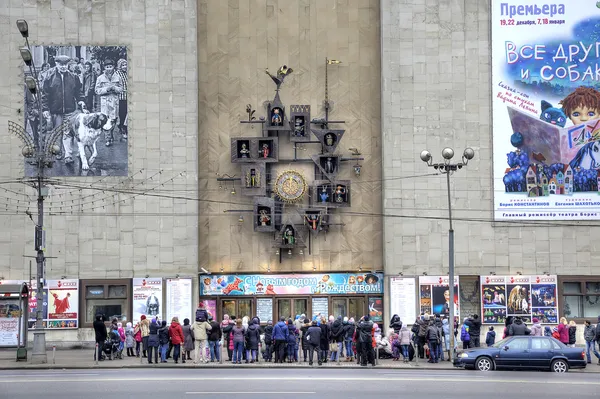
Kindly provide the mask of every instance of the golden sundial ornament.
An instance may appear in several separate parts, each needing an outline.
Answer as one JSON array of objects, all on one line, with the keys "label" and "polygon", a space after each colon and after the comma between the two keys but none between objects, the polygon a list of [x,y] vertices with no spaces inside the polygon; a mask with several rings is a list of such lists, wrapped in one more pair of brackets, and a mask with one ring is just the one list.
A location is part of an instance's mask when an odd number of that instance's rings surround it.
[{"label": "golden sundial ornament", "polygon": [[300,201],[303,197],[307,190],[307,185],[305,177],[300,172],[293,170],[287,170],[280,173],[275,181],[274,188],[275,194],[283,201],[289,203],[294,203]]}]

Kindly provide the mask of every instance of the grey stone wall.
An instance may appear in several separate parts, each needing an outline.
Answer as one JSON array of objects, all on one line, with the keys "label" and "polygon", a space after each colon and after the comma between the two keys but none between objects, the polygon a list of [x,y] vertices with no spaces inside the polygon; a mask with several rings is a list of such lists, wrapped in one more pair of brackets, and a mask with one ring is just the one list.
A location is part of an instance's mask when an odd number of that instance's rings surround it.
[{"label": "grey stone wall", "polygon": [[384,242],[386,273],[421,275],[424,271],[431,275],[448,273],[447,196],[444,176],[411,177],[434,172],[419,159],[419,153],[427,148],[439,161],[443,147],[453,147],[458,156],[467,145],[475,149],[476,156],[470,165],[452,177],[452,204],[455,218],[456,244],[456,273],[463,275],[486,275],[493,271],[499,275],[543,273],[581,275],[597,274],[600,261],[600,245],[591,238],[600,232],[600,227],[580,227],[575,223],[552,223],[547,227],[539,227],[492,223],[492,171],[490,2],[475,0],[399,0],[382,0],[382,129],[383,133],[384,213],[400,217],[385,217]]},{"label": "grey stone wall", "polygon": [[[366,0],[262,0],[251,2],[237,0],[229,1],[199,0],[199,85],[200,121],[199,188],[205,202],[200,203],[200,266],[212,272],[265,272],[270,271],[356,270],[360,267],[381,269],[382,263],[381,187],[380,76],[379,2]],[[339,127],[347,130],[337,151],[349,157],[348,147],[360,148],[364,160],[362,177],[355,179],[351,162],[345,163],[339,178],[352,180],[352,207],[339,212],[330,222],[346,226],[332,226],[327,236],[321,233],[313,241],[312,256],[305,248],[304,255],[284,256],[281,265],[273,247],[273,234],[253,233],[251,214],[223,211],[254,208],[252,198],[241,196],[238,181],[236,195],[231,195],[232,183],[222,183],[221,188],[216,180],[217,174],[240,175],[240,166],[231,163],[229,149],[230,137],[260,136],[260,128],[238,123],[247,117],[245,104],[251,104],[256,111],[256,117],[265,115],[264,102],[273,99],[275,86],[264,71],[267,66],[273,74],[283,63],[295,69],[281,87],[281,100],[288,109],[291,104],[311,104],[311,118],[323,117],[323,106],[326,57],[341,60],[342,64],[329,66],[329,96],[335,104],[330,115],[331,119],[347,121]],[[300,169],[312,182],[314,164],[309,163],[279,164],[275,170],[286,168]],[[289,140],[280,134],[280,146],[284,158],[293,157]],[[298,151],[298,157],[307,158],[319,152],[320,145],[305,144],[306,151]],[[293,206],[286,210],[297,227],[302,224],[302,219]],[[245,220],[241,226],[238,221],[241,214]],[[352,215],[347,212],[357,212],[362,215]]]},{"label": "grey stone wall", "polygon": [[[22,62],[18,49],[24,42],[16,27],[16,19],[24,18],[29,22],[31,45],[127,45],[129,62],[129,177],[80,177],[60,179],[62,185],[50,185],[50,194],[46,201],[46,209],[56,215],[46,217],[47,246],[47,278],[125,278],[145,276],[193,276],[197,274],[198,222],[197,201],[172,197],[197,197],[197,93],[198,71],[196,2],[183,0],[159,1],[106,0],[102,1],[52,0],[3,1],[0,7],[0,58],[4,60],[0,67],[0,126],[6,127],[8,120],[21,122],[23,103]],[[18,139],[4,134],[0,136],[0,257],[0,277],[7,279],[28,279],[29,259],[22,257],[35,255],[33,243],[34,225],[24,213],[29,206],[34,215],[36,209],[34,191],[20,184],[3,184],[23,177],[23,160]]]}]

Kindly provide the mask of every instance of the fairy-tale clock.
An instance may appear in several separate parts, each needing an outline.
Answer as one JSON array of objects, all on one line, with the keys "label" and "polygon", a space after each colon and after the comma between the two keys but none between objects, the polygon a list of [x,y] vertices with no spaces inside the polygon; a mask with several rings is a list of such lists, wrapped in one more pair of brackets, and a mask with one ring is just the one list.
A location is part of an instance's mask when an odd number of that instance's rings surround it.
[{"label": "fairy-tale clock", "polygon": [[300,172],[293,170],[287,170],[280,173],[275,181],[274,188],[275,193],[283,202],[292,203],[300,201],[303,197],[307,189],[307,185],[305,177]]}]

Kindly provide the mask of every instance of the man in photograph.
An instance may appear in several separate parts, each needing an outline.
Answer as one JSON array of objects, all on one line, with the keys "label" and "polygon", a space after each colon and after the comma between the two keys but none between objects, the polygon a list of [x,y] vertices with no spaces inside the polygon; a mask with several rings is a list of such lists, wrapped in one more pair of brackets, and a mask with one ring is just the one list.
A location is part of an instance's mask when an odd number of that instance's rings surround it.
[{"label": "man in photograph", "polygon": [[123,138],[127,139],[128,135],[127,124],[127,92],[128,72],[127,74],[128,67],[128,63],[126,59],[118,59],[116,73],[119,76],[121,85],[123,90],[119,96],[119,130]]},{"label": "man in photograph", "polygon": [[123,91],[119,75],[115,73],[115,65],[113,60],[109,59],[104,61],[104,73],[97,78],[95,90],[96,94],[100,96],[100,112],[108,117],[110,128],[105,131],[105,141],[107,147],[112,145],[114,139],[113,136],[114,124],[115,126],[118,115],[119,103],[119,96]]},{"label": "man in photograph", "polygon": [[[68,71],[68,65],[71,60],[69,56],[62,55],[55,56],[56,67],[49,70],[43,82],[42,91],[42,110],[43,116],[46,120],[50,120],[50,125],[47,129],[51,130],[61,125],[77,108],[77,102],[82,99],[82,91],[81,82],[78,76]],[[73,162],[72,152],[73,152],[74,139],[68,130],[63,134],[64,159],[64,163],[69,164]]]}]

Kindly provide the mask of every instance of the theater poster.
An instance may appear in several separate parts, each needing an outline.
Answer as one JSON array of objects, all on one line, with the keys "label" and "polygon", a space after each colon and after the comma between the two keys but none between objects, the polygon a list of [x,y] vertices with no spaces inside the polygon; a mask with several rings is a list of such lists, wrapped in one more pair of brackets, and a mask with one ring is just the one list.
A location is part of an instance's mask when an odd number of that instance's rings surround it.
[{"label": "theater poster", "polygon": [[482,303],[482,320],[484,324],[504,324],[507,318],[519,316],[527,323],[531,323],[533,318],[537,318],[540,323],[558,324],[557,276],[553,275],[529,276],[518,275],[514,276],[480,276]]},{"label": "theater poster", "polygon": [[[420,313],[432,314],[449,315],[450,305],[449,280],[449,276],[419,276],[419,295]],[[459,316],[459,276],[454,276],[454,315]]]},{"label": "theater poster", "polygon": [[599,172],[600,168],[600,44],[600,7],[596,1],[580,0],[560,1],[492,0],[492,80],[494,207],[496,220],[600,220]]},{"label": "theater poster", "polygon": [[77,328],[77,324],[79,312],[78,306],[79,304],[79,287],[78,280],[74,279],[65,279],[63,280],[47,280],[47,286],[48,298],[47,309],[48,313],[47,328]]},{"label": "theater poster", "polygon": [[143,314],[149,319],[159,316],[162,319],[164,303],[163,302],[163,282],[162,278],[133,278],[133,320],[138,322]]}]

